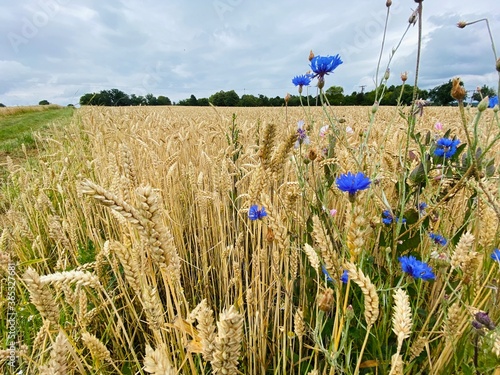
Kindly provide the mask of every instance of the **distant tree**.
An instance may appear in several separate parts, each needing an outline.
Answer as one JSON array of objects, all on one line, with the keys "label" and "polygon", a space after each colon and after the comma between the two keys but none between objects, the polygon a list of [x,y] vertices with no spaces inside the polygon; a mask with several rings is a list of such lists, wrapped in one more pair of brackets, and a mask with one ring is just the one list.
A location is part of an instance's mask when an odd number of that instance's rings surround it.
[{"label": "distant tree", "polygon": [[157,99],[157,104],[160,105],[170,105],[172,104],[170,99],[167,97],[160,95]]},{"label": "distant tree", "polygon": [[213,105],[218,106],[237,106],[239,102],[240,99],[237,93],[233,90],[226,92],[222,90],[210,96],[209,100]]},{"label": "distant tree", "polygon": [[93,104],[92,102],[95,97],[96,94],[94,93],[88,93],[81,96],[79,101],[80,105],[89,105]]},{"label": "distant tree", "polygon": [[130,102],[132,106],[136,106],[147,105],[147,100],[142,96],[141,95],[137,96],[135,94],[131,94],[130,97]]},{"label": "distant tree", "polygon": [[253,95],[249,94],[245,94],[240,98],[239,105],[239,106],[246,107],[255,107],[259,106],[259,99]]},{"label": "distant tree", "polygon": [[341,86],[332,86],[326,90],[325,94],[328,100],[331,105],[341,105],[344,100],[343,89]]},{"label": "distant tree", "polygon": [[155,98],[157,97],[152,94],[146,94],[146,97],[145,95],[147,105],[158,105],[158,99]]},{"label": "distant tree", "polygon": [[215,106],[224,106],[224,102],[225,92],[221,90],[221,91],[218,92],[211,95],[209,99],[210,103],[211,103]]},{"label": "distant tree", "polygon": [[473,95],[472,94],[472,99],[477,101],[481,101],[482,99],[483,98],[487,96],[491,97],[495,95],[496,95],[496,91],[492,88],[487,86],[488,85],[483,85],[480,89],[480,91],[475,91]]},{"label": "distant tree", "polygon": [[274,107],[278,107],[284,105],[284,98],[282,98],[278,96],[269,99],[269,105]]},{"label": "distant tree", "polygon": [[435,105],[447,105],[451,104],[454,100],[451,94],[452,84],[452,80],[449,80],[448,82],[435,87],[429,91],[428,99]]},{"label": "distant tree", "polygon": [[192,106],[196,106],[198,105],[198,101],[196,97],[192,94],[189,99],[188,102],[189,100],[189,105]]},{"label": "distant tree", "polygon": [[7,107],[2,103],[0,103],[0,107]]},{"label": "distant tree", "polygon": [[49,101],[45,100],[42,100],[37,104],[42,105],[48,105],[50,104]]},{"label": "distant tree", "polygon": [[209,100],[208,98],[199,98],[198,101],[198,106],[208,106],[210,105]]},{"label": "distant tree", "polygon": [[116,89],[112,89],[108,91],[109,100],[110,100],[112,106],[129,106],[130,104],[130,99],[128,95],[120,90]]},{"label": "distant tree", "polygon": [[266,107],[270,105],[268,97],[262,94],[259,94],[258,99],[259,97],[259,106],[266,106]]}]

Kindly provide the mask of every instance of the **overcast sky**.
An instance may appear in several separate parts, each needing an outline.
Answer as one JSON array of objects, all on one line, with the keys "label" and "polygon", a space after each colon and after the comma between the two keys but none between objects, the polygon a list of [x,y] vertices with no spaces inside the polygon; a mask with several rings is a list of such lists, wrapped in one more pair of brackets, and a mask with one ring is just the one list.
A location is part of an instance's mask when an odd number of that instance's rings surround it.
[{"label": "overcast sky", "polygon": [[[117,87],[126,93],[164,95],[175,101],[194,95],[198,98],[207,97],[220,90],[234,90],[240,95],[247,94],[285,97],[287,92],[297,93],[291,82],[293,76],[305,73],[309,68],[308,54],[311,48],[316,55],[333,55],[338,53],[344,61],[326,80],[326,88],[332,85],[342,86],[347,94],[360,90],[359,86],[366,85],[365,91],[373,89],[386,11],[385,0],[317,0],[313,2],[294,0],[253,1],[247,0],[146,0],[86,1],[54,0],[0,0],[2,8],[0,15],[0,102],[9,105],[37,104],[42,98],[61,105],[77,103],[83,94]],[[487,17],[500,54],[500,8],[498,0],[425,0],[423,4],[424,37],[419,84],[421,88],[432,88],[459,75],[469,90],[484,84],[496,88],[498,76],[495,70],[493,53],[485,21],[459,30],[455,25],[460,20],[470,21]],[[393,0],[385,48],[382,56],[381,75],[387,65],[391,49],[397,45],[408,24],[408,19],[416,4],[413,0]],[[400,72],[409,71],[408,84],[414,80],[417,27],[411,27],[392,61],[389,84],[400,85]]]}]

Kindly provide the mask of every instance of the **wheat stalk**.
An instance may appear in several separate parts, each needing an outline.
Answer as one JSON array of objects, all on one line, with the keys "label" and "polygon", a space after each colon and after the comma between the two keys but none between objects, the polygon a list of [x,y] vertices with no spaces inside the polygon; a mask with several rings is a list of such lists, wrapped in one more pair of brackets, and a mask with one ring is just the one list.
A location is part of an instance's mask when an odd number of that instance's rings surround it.
[{"label": "wheat stalk", "polygon": [[215,349],[213,353],[212,367],[215,374],[236,374],[237,370],[238,360],[243,337],[243,316],[237,312],[233,305],[227,310],[223,311],[220,315],[219,320],[217,324],[218,330],[217,336],[214,342]]},{"label": "wheat stalk", "polygon": [[349,279],[360,287],[362,292],[364,296],[364,312],[365,320],[368,326],[373,325],[377,319],[379,315],[379,298],[375,287],[367,276],[365,276],[363,272],[354,265],[353,263],[347,262],[344,267],[348,271]]},{"label": "wheat stalk", "polygon": [[54,284],[59,286],[63,284],[70,284],[74,283],[78,286],[91,286],[94,288],[100,288],[100,283],[98,277],[89,272],[75,270],[73,271],[57,272],[52,274],[41,276],[39,279],[40,282],[44,284]]},{"label": "wheat stalk", "polygon": [[55,340],[50,354],[50,358],[49,363],[45,366],[40,366],[40,375],[68,375],[68,362],[67,358],[69,353],[69,342],[61,330],[57,336]]},{"label": "wheat stalk", "polygon": [[144,371],[154,375],[177,375],[177,370],[171,365],[170,361],[167,356],[167,349],[162,347],[158,347],[157,349],[153,350],[150,345],[146,345],[146,348],[144,362]]},{"label": "wheat stalk", "polygon": [[46,319],[54,325],[58,324],[60,314],[59,312],[59,308],[55,300],[53,295],[48,288],[40,279],[40,277],[34,269],[28,268],[23,275],[23,278],[30,292],[30,299],[45,320]]}]

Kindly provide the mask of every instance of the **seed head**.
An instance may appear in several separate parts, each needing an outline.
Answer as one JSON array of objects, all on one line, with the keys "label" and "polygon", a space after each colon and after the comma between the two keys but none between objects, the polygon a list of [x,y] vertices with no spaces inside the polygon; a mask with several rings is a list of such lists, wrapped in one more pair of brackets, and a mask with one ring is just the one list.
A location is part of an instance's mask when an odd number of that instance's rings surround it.
[{"label": "seed head", "polygon": [[309,58],[308,56],[309,61],[311,61],[314,57],[315,56],[312,50],[310,50]]},{"label": "seed head", "polygon": [[388,7],[389,8],[392,4],[392,0],[387,0],[386,3],[386,7]]},{"label": "seed head", "polygon": [[463,101],[465,99],[466,93],[464,87],[460,85],[460,79],[459,77],[455,77],[452,82],[451,96],[455,99],[459,101]]},{"label": "seed head", "polygon": [[317,303],[319,309],[325,312],[329,312],[332,309],[334,301],[334,292],[332,289],[328,288],[327,289],[320,293],[318,297]]},{"label": "seed head", "polygon": [[401,78],[402,82],[406,82],[406,81],[408,77],[408,73],[406,71],[402,73],[401,74]]},{"label": "seed head", "polygon": [[467,26],[467,22],[463,21],[459,21],[457,24],[457,27],[462,29],[466,27]]}]

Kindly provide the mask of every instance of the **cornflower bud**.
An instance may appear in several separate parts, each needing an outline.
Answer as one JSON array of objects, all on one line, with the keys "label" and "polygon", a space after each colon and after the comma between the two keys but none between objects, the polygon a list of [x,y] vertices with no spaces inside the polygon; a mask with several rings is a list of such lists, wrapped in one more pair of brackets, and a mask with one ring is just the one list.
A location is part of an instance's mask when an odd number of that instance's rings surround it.
[{"label": "cornflower bud", "polygon": [[284,99],[286,104],[288,104],[288,102],[291,97],[289,93],[287,93]]},{"label": "cornflower bud", "polygon": [[392,4],[392,0],[387,0],[386,3],[386,7],[390,7]]},{"label": "cornflower bud", "polygon": [[383,78],[387,81],[389,79],[390,75],[390,68],[387,68],[386,70]]},{"label": "cornflower bud", "polygon": [[460,78],[456,77],[455,77],[452,82],[451,96],[455,99],[459,101],[463,101],[466,95],[466,92],[463,86],[460,85]]},{"label": "cornflower bud", "polygon": [[402,73],[401,74],[401,78],[402,82],[406,82],[406,81],[408,77],[408,73],[406,71]]},{"label": "cornflower bud", "polygon": [[478,105],[478,107],[477,107],[479,112],[482,112],[488,108],[489,104],[489,97],[487,96],[483,98]]},{"label": "cornflower bud", "polygon": [[464,21],[460,21],[457,23],[457,27],[462,29],[466,27],[467,25],[468,24]]},{"label": "cornflower bud", "polygon": [[314,57],[315,56],[312,50],[310,50],[309,58],[308,56],[309,61],[311,61]]},{"label": "cornflower bud", "polygon": [[324,87],[325,81],[324,82],[324,77],[318,77],[318,81],[317,86],[320,90]]},{"label": "cornflower bud", "polygon": [[410,16],[408,20],[409,23],[415,25],[417,21],[418,9],[418,7]]},{"label": "cornflower bud", "polygon": [[496,69],[499,73],[500,71],[500,58],[498,58],[496,62]]}]

